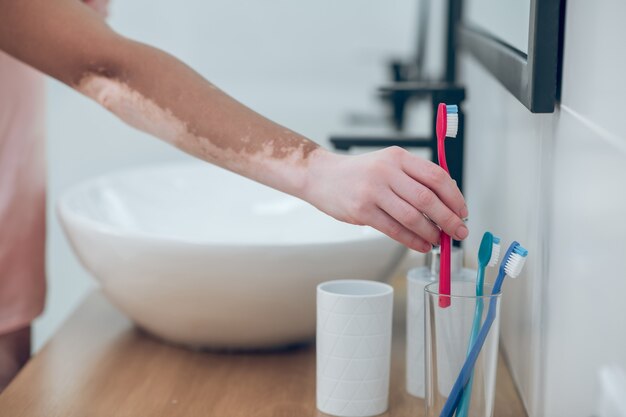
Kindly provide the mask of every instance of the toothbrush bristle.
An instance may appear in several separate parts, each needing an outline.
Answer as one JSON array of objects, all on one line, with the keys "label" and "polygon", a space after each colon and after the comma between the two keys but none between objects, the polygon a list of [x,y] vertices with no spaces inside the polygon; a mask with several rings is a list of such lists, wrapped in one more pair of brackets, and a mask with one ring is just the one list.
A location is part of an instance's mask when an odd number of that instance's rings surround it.
[{"label": "toothbrush bristle", "polygon": [[517,278],[522,270],[527,257],[528,251],[524,248],[518,245],[512,250],[510,257],[506,260],[505,269],[506,275],[512,278]]},{"label": "toothbrush bristle", "polygon": [[520,245],[518,245],[513,248],[513,253],[515,253],[523,257],[526,257],[528,253],[528,250],[527,250]]},{"label": "toothbrush bristle", "polygon": [[493,240],[492,251],[490,259],[488,265],[489,267],[493,267],[498,263],[500,254],[500,248],[499,239],[494,237]]},{"label": "toothbrush bristle", "polygon": [[[447,116],[447,120],[446,137],[454,138],[457,136],[458,130],[458,113],[452,113],[448,112]],[[447,106],[450,107],[452,106]]]},{"label": "toothbrush bristle", "polygon": [[448,114],[455,113],[455,114],[458,113],[458,106],[456,105],[446,105],[446,111]]}]

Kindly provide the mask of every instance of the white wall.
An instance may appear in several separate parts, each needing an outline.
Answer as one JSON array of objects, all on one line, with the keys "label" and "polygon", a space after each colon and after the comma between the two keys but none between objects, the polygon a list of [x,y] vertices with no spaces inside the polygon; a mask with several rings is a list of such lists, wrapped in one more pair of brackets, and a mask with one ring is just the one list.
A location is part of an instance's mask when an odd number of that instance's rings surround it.
[{"label": "white wall", "polygon": [[531,252],[522,274],[516,281],[505,281],[503,295],[501,336],[518,385],[527,403],[535,401],[538,376],[533,365],[539,361],[541,333],[541,298],[544,276],[543,267],[545,260],[543,250],[546,234],[544,229],[546,208],[543,190],[550,181],[542,160],[548,141],[544,130],[551,130],[551,116],[533,115],[471,58],[463,58],[462,63],[462,75],[468,89],[468,99],[464,107],[466,114],[466,150],[465,193],[469,210],[469,226],[471,233],[466,246],[466,254],[476,254],[483,230],[488,230],[501,237],[507,246],[514,238]]},{"label": "white wall", "polygon": [[623,98],[626,91],[626,55],[624,51],[626,3],[615,0],[588,1],[569,0],[567,4],[562,101],[553,115],[532,115],[478,64],[470,56],[462,59],[462,76],[469,90],[467,113],[466,195],[470,209],[470,253],[477,248],[480,230],[487,228],[509,239],[514,238],[524,243],[531,253],[522,278],[505,284],[503,306],[502,339],[506,353],[530,416],[590,416],[597,411],[599,373],[604,366],[626,373],[626,334],[624,330],[626,277],[622,263],[626,252],[626,126],[623,122]]},{"label": "white wall", "polygon": [[[282,0],[224,0],[175,2],[162,0],[113,0],[111,25],[126,35],[162,48],[184,60],[210,80],[259,112],[324,144],[329,133],[346,131],[345,118],[348,112],[363,112],[380,115],[382,111],[374,97],[374,88],[386,79],[384,61],[393,56],[406,56],[412,52],[416,14],[414,0],[341,0],[292,1]],[[48,107],[49,207],[48,262],[48,300],[46,312],[35,324],[35,347],[39,348],[96,283],[77,262],[64,237],[54,214],[54,203],[64,189],[85,178],[119,168],[186,158],[183,154],[158,141],[127,127],[97,106],[64,86],[52,81],[49,86]]]}]

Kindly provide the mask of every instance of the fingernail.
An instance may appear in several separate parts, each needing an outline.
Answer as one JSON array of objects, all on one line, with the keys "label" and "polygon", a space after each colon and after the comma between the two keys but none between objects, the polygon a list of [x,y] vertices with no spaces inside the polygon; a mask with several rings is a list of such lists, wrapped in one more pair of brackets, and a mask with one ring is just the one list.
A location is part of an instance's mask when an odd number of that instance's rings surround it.
[{"label": "fingernail", "polygon": [[468,217],[469,214],[467,206],[466,205],[461,209],[460,213],[460,217],[462,218],[464,218]]},{"label": "fingernail", "polygon": [[469,233],[468,228],[464,225],[462,225],[457,228],[455,235],[458,240],[462,240],[466,238],[467,237]]}]

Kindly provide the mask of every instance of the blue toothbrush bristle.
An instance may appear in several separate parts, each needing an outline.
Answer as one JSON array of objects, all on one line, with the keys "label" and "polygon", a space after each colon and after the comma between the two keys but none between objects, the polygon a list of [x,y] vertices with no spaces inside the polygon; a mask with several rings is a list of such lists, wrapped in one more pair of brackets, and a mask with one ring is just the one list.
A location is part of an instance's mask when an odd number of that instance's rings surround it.
[{"label": "blue toothbrush bristle", "polygon": [[493,242],[494,244],[498,244],[500,243],[500,239],[499,237],[493,236]]},{"label": "blue toothbrush bristle", "polygon": [[513,249],[513,253],[515,253],[523,257],[526,257],[528,253],[528,250],[527,250],[520,245],[518,245]]},{"label": "blue toothbrush bristle", "polygon": [[512,278],[517,278],[520,274],[522,270],[528,254],[528,251],[520,245],[516,244],[512,249],[509,257],[505,261],[504,269],[507,275]]},{"label": "blue toothbrush bristle", "polygon": [[446,137],[455,138],[458,133],[459,118],[458,109],[458,105],[446,105],[447,118],[446,133]]}]

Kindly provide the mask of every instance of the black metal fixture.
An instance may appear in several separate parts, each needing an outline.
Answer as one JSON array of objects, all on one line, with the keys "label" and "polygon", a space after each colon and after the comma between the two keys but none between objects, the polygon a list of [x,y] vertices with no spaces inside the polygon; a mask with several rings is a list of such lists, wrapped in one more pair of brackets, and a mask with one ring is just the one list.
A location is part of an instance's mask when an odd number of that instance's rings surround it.
[{"label": "black metal fixture", "polygon": [[[330,141],[336,149],[346,151],[353,147],[375,147],[398,146],[409,148],[427,148],[431,150],[431,159],[436,162],[437,151],[436,126],[437,105],[441,102],[459,105],[459,130],[456,138],[445,142],[449,168],[461,191],[463,184],[463,166],[464,132],[463,114],[461,104],[465,98],[465,88],[455,83],[456,73],[456,28],[460,15],[460,0],[448,0],[446,39],[446,53],[445,72],[439,81],[424,81],[423,65],[426,45],[426,28],[428,24],[428,11],[431,0],[421,0],[418,36],[418,50],[414,61],[393,61],[390,66],[393,83],[379,88],[380,97],[392,107],[392,125],[398,133],[386,136],[372,136],[336,135],[331,136]],[[403,134],[407,104],[412,100],[429,100],[432,108],[432,129],[429,137],[416,137]]]},{"label": "black metal fixture", "polygon": [[372,147],[399,146],[407,148],[427,148],[431,150],[431,161],[437,162],[437,143],[435,127],[438,103],[455,104],[459,106],[459,129],[456,138],[446,141],[446,150],[448,157],[448,164],[452,178],[456,179],[458,187],[463,190],[464,119],[461,102],[465,99],[465,88],[445,83],[424,83],[406,82],[392,84],[380,88],[381,94],[391,96],[400,94],[408,100],[413,96],[420,96],[429,95],[431,99],[432,113],[432,133],[430,137],[415,137],[402,135],[390,136],[332,136],[330,140],[334,147],[339,150],[348,150],[353,147]]}]

